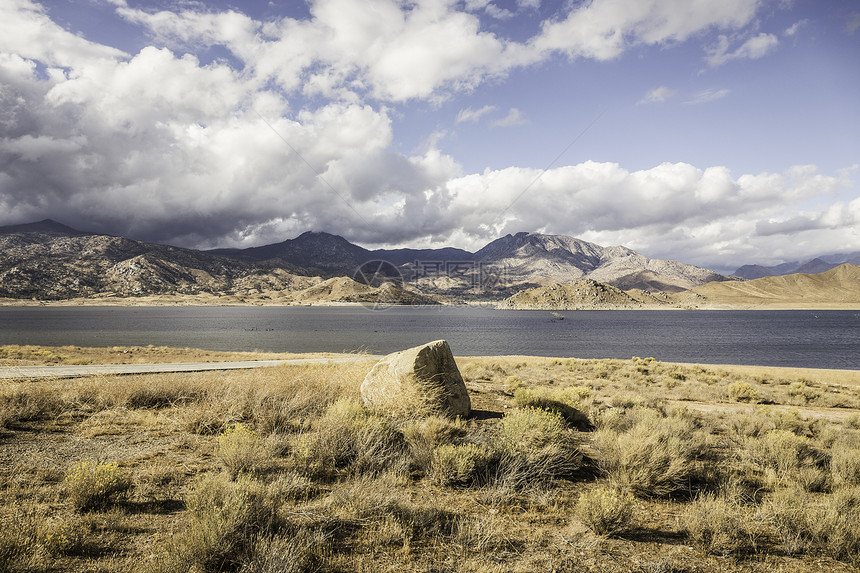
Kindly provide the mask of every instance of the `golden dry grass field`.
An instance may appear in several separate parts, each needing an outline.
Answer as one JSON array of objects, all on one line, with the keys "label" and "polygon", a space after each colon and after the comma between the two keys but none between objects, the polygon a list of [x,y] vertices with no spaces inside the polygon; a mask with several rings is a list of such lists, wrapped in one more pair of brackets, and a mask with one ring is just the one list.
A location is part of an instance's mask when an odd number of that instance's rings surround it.
[{"label": "golden dry grass field", "polygon": [[[468,420],[448,420],[418,406],[396,416],[362,407],[358,388],[373,359],[350,363],[293,365],[242,371],[97,377],[68,380],[6,380],[0,384],[0,571],[400,572],[613,571],[661,573],[727,571],[856,571],[860,563],[860,372],[666,364],[647,358],[592,360],[518,357],[458,358],[474,406]],[[175,349],[0,347],[0,363],[92,362],[224,360],[274,357]]]}]

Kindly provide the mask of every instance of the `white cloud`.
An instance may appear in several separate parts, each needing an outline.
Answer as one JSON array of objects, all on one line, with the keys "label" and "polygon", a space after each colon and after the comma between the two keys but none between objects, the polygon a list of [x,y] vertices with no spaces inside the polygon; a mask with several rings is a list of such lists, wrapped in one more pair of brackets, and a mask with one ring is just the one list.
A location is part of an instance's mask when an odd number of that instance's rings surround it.
[{"label": "white cloud", "polygon": [[808,19],[803,19],[795,23],[785,30],[784,35],[788,37],[794,36],[804,27],[809,23]]},{"label": "white cloud", "polygon": [[467,122],[476,123],[485,115],[495,110],[497,108],[492,105],[486,105],[478,109],[474,110],[470,107],[462,109],[458,112],[455,122],[457,124]]},{"label": "white cloud", "polygon": [[662,103],[678,94],[677,92],[665,86],[660,86],[648,91],[643,99],[638,102],[639,104],[648,103]]},{"label": "white cloud", "polygon": [[496,120],[490,124],[494,127],[511,127],[526,124],[527,120],[523,116],[520,110],[516,108],[510,108],[508,114],[503,118]]},{"label": "white cloud", "polygon": [[[121,5],[117,11],[131,22],[147,26],[161,42],[172,42],[178,48],[197,44],[226,46],[243,64],[246,78],[264,86],[271,78],[288,91],[303,88],[311,95],[360,98],[367,94],[396,103],[413,99],[443,99],[454,92],[471,90],[488,78],[501,76],[516,68],[545,60],[557,52],[602,60],[614,58],[633,46],[680,42],[709,29],[738,30],[753,21],[758,4],[749,0],[702,0],[693,4],[685,0],[600,0],[566,7],[560,19],[544,21],[540,31],[524,44],[503,39],[483,29],[475,12],[482,11],[505,18],[513,13],[485,0],[467,0],[462,12],[454,2],[429,0],[406,5],[396,0],[370,0],[360,3],[349,0],[316,0],[310,4],[313,19],[300,21],[288,18],[260,23],[236,12],[202,12],[192,4],[184,10],[151,13]],[[519,10],[539,8],[539,0],[518,0]],[[754,43],[743,50],[758,50]]]},{"label": "white cloud", "polygon": [[565,17],[555,21],[544,22],[541,34],[533,40],[532,44],[539,52],[552,51],[561,51],[572,57],[584,57],[605,60],[617,57],[626,49],[635,45],[656,45],[683,41],[698,33],[711,28],[728,29],[738,29],[750,23],[756,14],[757,3],[746,0],[703,0],[696,2],[685,0],[639,0],[631,1],[595,0],[591,2],[579,4]]},{"label": "white cloud", "polygon": [[[847,249],[860,249],[856,226],[860,221],[860,199],[855,205],[839,203],[803,214],[803,219],[792,220],[810,198],[826,197],[852,183],[842,178],[826,176],[809,166],[790,169],[784,174],[748,174],[733,178],[726,167],[699,168],[683,163],[666,163],[647,170],[629,171],[614,163],[586,163],[549,170],[520,197],[540,173],[536,170],[513,168],[469,175],[451,180],[447,187],[453,199],[450,212],[476,247],[484,240],[512,232],[545,228],[548,232],[573,235],[605,245],[624,244],[641,250],[652,256],[666,256],[698,264],[735,266],[745,257],[797,247],[794,256],[812,255],[824,243]],[[796,240],[786,241],[786,237],[799,235],[810,242],[807,247],[798,246]]]},{"label": "white cloud", "polygon": [[684,102],[684,104],[693,105],[703,104],[715,101],[724,98],[732,91],[728,89],[722,89],[710,88],[705,90],[702,90],[694,94],[692,98]]},{"label": "white cloud", "polygon": [[[667,253],[690,262],[709,263],[715,248],[726,261],[760,249],[776,254],[787,232],[859,250],[860,200],[831,204],[848,177],[830,177],[807,165],[779,173],[732,175],[726,167],[669,163],[634,172],[614,163],[587,162],[540,172],[516,167],[470,175],[431,138],[422,151],[410,154],[394,152],[393,104],[417,98],[433,102],[559,52],[575,57],[613,58],[634,46],[681,42],[712,28],[732,32],[752,23],[758,3],[745,0],[651,0],[583,2],[545,24],[533,39],[519,45],[483,30],[479,18],[446,1],[401,2],[394,0],[321,0],[311,3],[312,19],[259,21],[234,11],[207,12],[197,3],[180,4],[186,9],[148,13],[114,0],[126,20],[149,28],[158,43],[131,55],[87,41],[56,26],[38,6],[24,0],[0,0],[0,225],[53,216],[73,225],[152,240],[202,246],[243,246],[276,241],[310,228],[338,232],[357,242],[392,244],[459,241],[459,246],[475,248],[507,232],[537,229],[632,245],[654,256]],[[765,33],[732,48],[728,36],[720,59],[761,57],[776,45]],[[226,46],[237,60],[203,65],[193,53],[202,46]],[[485,121],[505,111],[490,105],[459,110],[455,123]],[[688,103],[704,103],[726,97],[728,89],[699,91]],[[660,102],[677,94],[661,85],[647,93],[643,101]],[[526,121],[516,107],[491,125],[512,126]],[[484,11],[489,2],[467,0],[467,10]],[[519,0],[519,9],[537,8],[536,0]]]},{"label": "white cloud", "polygon": [[0,4],[0,52],[13,53],[25,59],[38,60],[50,67],[82,67],[101,60],[115,60],[126,56],[121,50],[90,42],[65,30],[50,20],[42,7],[28,0],[3,0]]},{"label": "white cloud", "polygon": [[719,36],[717,44],[709,49],[707,59],[708,63],[713,67],[717,67],[735,59],[758,59],[763,57],[774,50],[779,43],[778,39],[775,35],[766,33],[761,33],[756,36],[749,38],[741,45],[734,50],[729,52],[731,41],[727,36],[723,35]]},{"label": "white cloud", "polygon": [[850,35],[853,35],[856,30],[860,28],[860,12],[850,14],[846,20],[845,27],[846,32]]},{"label": "white cloud", "polygon": [[492,17],[499,20],[505,20],[513,18],[517,15],[513,12],[504,8],[500,8],[493,4],[488,4],[485,9],[485,12]]}]

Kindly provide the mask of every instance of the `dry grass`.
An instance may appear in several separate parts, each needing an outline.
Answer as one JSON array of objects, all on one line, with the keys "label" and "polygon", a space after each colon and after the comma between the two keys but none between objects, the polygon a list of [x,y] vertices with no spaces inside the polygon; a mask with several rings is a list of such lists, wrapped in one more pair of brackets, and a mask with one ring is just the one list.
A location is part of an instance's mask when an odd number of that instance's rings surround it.
[{"label": "dry grass", "polygon": [[[649,358],[618,360],[514,358],[459,359],[477,416],[453,421],[426,411],[388,413],[368,410],[359,399],[358,386],[372,363],[294,366],[244,371],[2,382],[0,395],[0,571],[238,571],[249,573],[324,571],[851,571],[860,564],[860,385],[855,374],[815,373],[664,364]],[[183,362],[196,353],[171,350],[165,354]],[[52,349],[52,356],[73,355],[65,349]]]}]

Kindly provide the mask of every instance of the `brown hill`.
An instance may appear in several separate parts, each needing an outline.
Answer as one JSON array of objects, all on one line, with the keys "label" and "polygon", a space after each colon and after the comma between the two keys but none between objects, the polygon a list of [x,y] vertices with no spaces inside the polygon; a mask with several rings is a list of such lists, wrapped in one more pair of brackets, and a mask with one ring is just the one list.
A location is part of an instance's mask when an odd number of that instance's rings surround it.
[{"label": "brown hill", "polygon": [[609,309],[633,309],[643,307],[642,303],[636,300],[623,291],[615,287],[589,279],[527,289],[515,294],[499,304],[497,308],[504,309],[529,310],[586,310]]},{"label": "brown hill", "polygon": [[727,306],[738,307],[763,306],[775,308],[853,308],[860,307],[860,267],[850,264],[843,264],[828,271],[817,274],[808,274],[802,273],[761,278],[743,282],[714,282],[695,288],[690,291],[704,297],[707,305],[712,307]]}]

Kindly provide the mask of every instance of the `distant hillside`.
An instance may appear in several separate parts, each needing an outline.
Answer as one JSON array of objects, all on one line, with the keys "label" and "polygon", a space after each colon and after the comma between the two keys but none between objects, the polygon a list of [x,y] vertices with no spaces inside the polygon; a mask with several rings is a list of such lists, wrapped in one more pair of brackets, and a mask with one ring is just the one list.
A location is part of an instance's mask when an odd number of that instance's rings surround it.
[{"label": "distant hillside", "polygon": [[93,234],[74,229],[51,219],[44,219],[44,220],[32,223],[6,226],[0,226],[0,236],[22,233],[37,233],[47,235],[64,236],[75,237]]},{"label": "distant hillside", "polygon": [[[390,298],[424,304],[436,300],[498,300],[526,287],[588,279],[628,289],[674,292],[726,278],[708,270],[674,261],[651,259],[623,246],[604,247],[568,236],[533,233],[520,233],[499,238],[475,253],[453,248],[429,249],[366,249],[334,234],[310,231],[288,241],[246,249],[222,249],[206,252],[78,231],[50,219],[31,224],[0,227],[0,297],[50,299],[102,296],[199,295],[254,297],[276,292],[278,302],[299,302],[291,293],[310,288],[327,279],[356,277],[368,284],[366,270],[371,269],[370,291],[364,293],[353,280],[338,283],[346,291],[321,295],[319,290],[306,293],[309,301],[350,301],[375,297]],[[373,261],[386,261],[388,266],[364,265]],[[406,281],[385,286],[391,277]]]},{"label": "distant hillside", "polygon": [[854,252],[821,256],[803,263],[797,261],[784,263],[771,267],[759,265],[745,265],[738,268],[733,275],[749,280],[766,277],[799,273],[814,274],[821,273],[846,263],[860,265],[860,252]]},{"label": "distant hillside", "polygon": [[441,261],[472,260],[474,254],[457,248],[425,249],[389,249],[369,250],[354,244],[342,237],[328,233],[308,231],[295,238],[274,244],[243,249],[218,249],[206,251],[210,254],[225,256],[239,260],[258,262],[274,260],[281,260],[325,276],[352,276],[358,267],[367,262],[376,260],[385,261],[395,266],[399,266],[420,261]]},{"label": "distant hillside", "polygon": [[530,310],[584,310],[607,309],[632,309],[639,308],[643,305],[618,288],[589,279],[527,289],[515,294],[499,304],[496,308],[503,309]]},{"label": "distant hillside", "polygon": [[443,294],[461,293],[488,287],[503,288],[517,285],[552,284],[587,278],[629,288],[656,289],[671,292],[680,291],[712,281],[728,279],[712,271],[674,261],[651,259],[623,246],[604,247],[568,236],[522,232],[496,239],[475,253],[456,248],[367,250],[339,236],[321,232],[306,232],[296,238],[274,244],[244,249],[218,249],[207,252],[249,262],[282,261],[324,276],[353,276],[360,265],[369,261],[385,261],[400,268],[403,278],[426,290]]},{"label": "distant hillside", "polygon": [[664,291],[680,291],[712,281],[729,279],[712,271],[675,261],[651,259],[623,246],[604,247],[567,236],[532,233],[517,233],[494,241],[475,254],[475,259],[485,264],[502,269],[508,282],[551,284],[587,279],[628,288],[650,289],[657,285]]},{"label": "distant hillside", "polygon": [[214,295],[227,297],[233,302],[253,301],[260,302],[273,301],[284,304],[303,304],[341,302],[363,302],[377,304],[431,304],[435,301],[404,289],[398,285],[382,285],[381,289],[364,285],[345,277],[334,279],[336,286],[318,277],[303,276],[290,270],[303,271],[284,263],[280,267],[252,263],[181,248],[142,242],[130,239],[81,232],[54,221],[48,220],[33,224],[0,227],[0,298],[58,300],[86,297],[142,297],[156,295]]},{"label": "distant hillside", "polygon": [[731,282],[711,283],[691,290],[693,292],[706,298],[710,305],[756,306],[765,305],[789,307],[836,307],[848,305],[860,305],[860,265],[844,264],[819,274],[802,273],[760,278],[743,282]]}]

